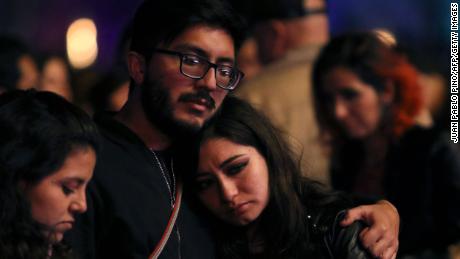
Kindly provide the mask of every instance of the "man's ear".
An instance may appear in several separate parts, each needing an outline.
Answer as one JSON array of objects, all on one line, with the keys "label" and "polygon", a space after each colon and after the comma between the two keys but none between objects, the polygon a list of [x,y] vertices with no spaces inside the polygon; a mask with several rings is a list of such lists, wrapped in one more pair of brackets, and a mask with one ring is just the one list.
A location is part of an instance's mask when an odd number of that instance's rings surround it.
[{"label": "man's ear", "polygon": [[389,104],[393,102],[395,97],[395,86],[393,82],[389,80],[385,83],[385,85],[384,89],[381,95],[382,102],[386,104]]},{"label": "man's ear", "polygon": [[140,54],[136,52],[132,51],[131,50],[128,54],[128,60],[127,58],[128,64],[128,68],[130,76],[135,82],[138,85],[142,84],[145,78],[146,66],[145,58]]}]

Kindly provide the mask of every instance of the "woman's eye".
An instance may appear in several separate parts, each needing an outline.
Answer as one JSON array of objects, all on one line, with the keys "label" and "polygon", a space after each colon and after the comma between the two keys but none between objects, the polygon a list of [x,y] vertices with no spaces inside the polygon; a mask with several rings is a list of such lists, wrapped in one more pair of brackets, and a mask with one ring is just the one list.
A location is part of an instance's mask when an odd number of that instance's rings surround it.
[{"label": "woman's eye", "polygon": [[213,183],[214,182],[210,179],[204,179],[202,180],[197,180],[195,184],[198,191],[202,191],[210,187]]},{"label": "woman's eye", "polygon": [[77,181],[72,180],[70,181],[64,181],[60,183],[60,185],[64,194],[67,195],[69,195],[75,192],[81,187],[82,183],[81,183]]},{"label": "woman's eye", "polygon": [[345,100],[349,100],[350,101],[354,99],[359,96],[359,93],[357,91],[350,89],[343,89],[340,93],[340,94]]},{"label": "woman's eye", "polygon": [[69,195],[75,192],[74,191],[74,190],[66,185],[64,183],[61,187],[63,192],[65,195]]},{"label": "woman's eye", "polygon": [[228,175],[235,175],[239,173],[247,166],[248,162],[242,162],[244,163],[240,163],[233,165],[229,166],[226,171]]}]

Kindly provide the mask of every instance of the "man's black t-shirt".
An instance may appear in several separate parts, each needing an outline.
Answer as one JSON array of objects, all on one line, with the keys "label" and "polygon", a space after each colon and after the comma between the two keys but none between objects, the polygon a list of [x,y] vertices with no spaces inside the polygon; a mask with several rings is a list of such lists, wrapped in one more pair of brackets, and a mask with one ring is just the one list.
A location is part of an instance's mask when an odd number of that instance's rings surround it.
[{"label": "man's black t-shirt", "polygon": [[[169,191],[161,170],[153,154],[145,145],[138,136],[122,124],[105,115],[98,115],[95,120],[99,127],[102,137],[102,147],[98,155],[93,178],[89,184],[87,197],[88,211],[77,219],[76,225],[67,238],[79,258],[133,258],[146,259],[159,241],[165,229],[171,213],[171,204]],[[159,259],[174,258],[191,259],[195,258],[199,259],[214,258],[214,245],[205,223],[191,208],[185,193],[175,228]],[[169,160],[163,163],[168,164]]]}]

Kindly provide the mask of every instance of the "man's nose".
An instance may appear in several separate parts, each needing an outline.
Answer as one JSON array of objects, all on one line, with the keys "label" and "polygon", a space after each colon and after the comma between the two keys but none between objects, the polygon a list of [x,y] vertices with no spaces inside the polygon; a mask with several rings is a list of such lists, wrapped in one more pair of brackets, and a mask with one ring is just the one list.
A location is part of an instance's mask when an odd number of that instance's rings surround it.
[{"label": "man's nose", "polygon": [[215,71],[216,71],[214,67],[210,67],[206,73],[202,78],[197,81],[197,86],[201,88],[204,88],[210,91],[216,90],[217,86]]}]

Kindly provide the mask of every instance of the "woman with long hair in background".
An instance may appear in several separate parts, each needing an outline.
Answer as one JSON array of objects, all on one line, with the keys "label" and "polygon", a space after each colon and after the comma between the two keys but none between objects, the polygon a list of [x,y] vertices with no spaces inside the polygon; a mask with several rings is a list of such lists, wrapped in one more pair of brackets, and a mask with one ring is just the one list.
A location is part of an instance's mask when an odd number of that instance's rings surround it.
[{"label": "woman with long hair in background", "polygon": [[395,205],[401,215],[400,256],[410,255],[416,258],[445,258],[440,256],[446,256],[448,245],[460,240],[460,170],[460,156],[447,135],[429,128],[422,127],[417,124],[416,118],[422,108],[420,87],[417,80],[417,72],[405,56],[401,55],[394,47],[387,44],[376,34],[368,32],[345,35],[332,39],[319,55],[314,68],[314,93],[317,117],[324,136],[332,147],[331,182],[334,188],[346,191],[365,202],[385,198]]}]

